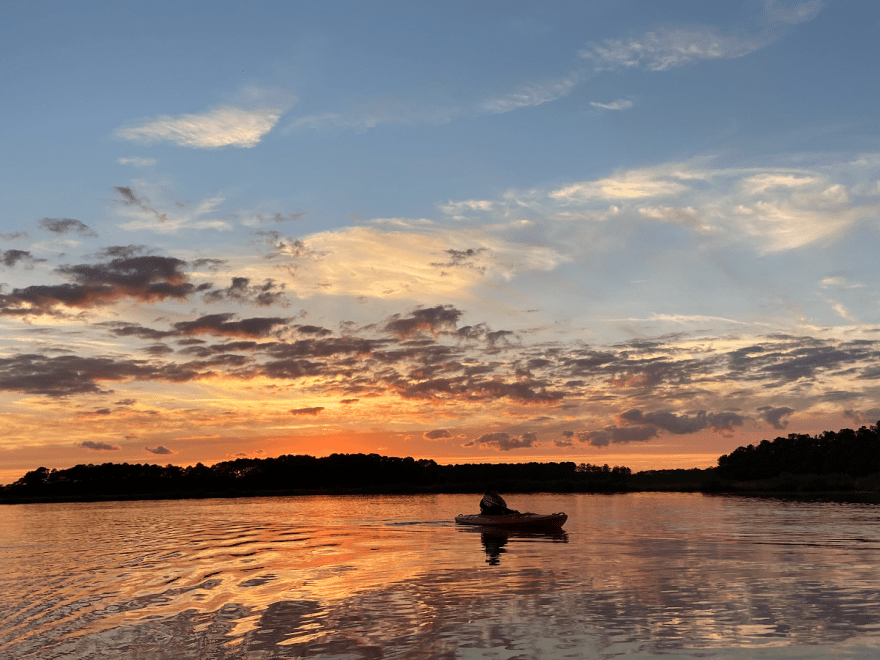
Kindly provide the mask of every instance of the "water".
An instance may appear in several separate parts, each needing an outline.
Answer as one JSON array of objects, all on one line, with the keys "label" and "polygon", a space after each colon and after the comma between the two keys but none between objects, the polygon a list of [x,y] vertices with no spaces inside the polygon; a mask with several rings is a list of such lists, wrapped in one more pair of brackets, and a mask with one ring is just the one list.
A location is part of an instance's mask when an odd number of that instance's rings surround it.
[{"label": "water", "polygon": [[327,659],[438,658],[517,660],[527,658],[880,658],[880,506],[799,502],[678,494],[625,495],[525,495],[506,498],[513,508],[543,512],[565,511],[570,515],[563,534],[488,534],[452,524],[454,514],[475,512],[478,496],[326,497],[5,506],[0,512],[0,658],[68,659],[323,658]]}]

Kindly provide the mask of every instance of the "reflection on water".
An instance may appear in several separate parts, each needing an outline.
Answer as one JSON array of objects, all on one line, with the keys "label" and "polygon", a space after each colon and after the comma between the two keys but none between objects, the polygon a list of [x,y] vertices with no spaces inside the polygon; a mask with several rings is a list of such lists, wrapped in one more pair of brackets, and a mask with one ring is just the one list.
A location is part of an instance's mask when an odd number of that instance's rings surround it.
[{"label": "reflection on water", "polygon": [[451,521],[457,512],[476,508],[473,496],[331,497],[19,506],[0,508],[0,658],[238,658],[502,658],[780,658],[880,658],[880,507],[854,504],[811,503],[673,494],[518,496],[512,506],[535,511],[565,511],[570,515],[564,531],[553,533],[462,528]]},{"label": "reflection on water", "polygon": [[479,532],[481,541],[487,556],[487,563],[494,566],[500,565],[500,556],[506,552],[505,547],[510,539],[522,539],[543,540],[567,543],[568,537],[567,532],[557,529],[548,531],[499,529],[474,527],[459,528],[459,533],[468,533]]}]

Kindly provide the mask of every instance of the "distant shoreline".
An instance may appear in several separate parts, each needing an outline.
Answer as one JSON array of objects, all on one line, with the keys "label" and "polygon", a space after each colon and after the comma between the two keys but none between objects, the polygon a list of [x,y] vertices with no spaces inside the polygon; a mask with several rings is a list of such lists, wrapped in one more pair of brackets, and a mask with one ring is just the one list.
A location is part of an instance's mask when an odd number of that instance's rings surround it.
[{"label": "distant shoreline", "polygon": [[95,502],[321,495],[388,495],[482,493],[489,485],[502,493],[596,493],[676,492],[809,499],[855,500],[880,504],[880,429],[877,425],[811,436],[794,434],[738,449],[719,458],[717,468],[646,470],[633,474],[628,467],[569,462],[491,463],[440,465],[433,460],[383,456],[376,454],[333,454],[329,456],[285,455],[272,458],[242,458],[206,466],[200,463],[193,466],[115,463],[79,465],[62,470],[39,467],[12,484],[0,487],[0,504]]},{"label": "distant shoreline", "polygon": [[[477,486],[458,488],[431,488],[407,486],[395,488],[373,488],[367,489],[337,488],[289,490],[249,490],[107,494],[88,494],[64,496],[46,496],[0,497],[0,505],[162,501],[221,499],[244,499],[286,497],[343,496],[357,497],[468,494],[478,497],[484,489]],[[553,494],[628,495],[647,493],[664,493],[697,494],[708,496],[782,499],[796,501],[824,501],[880,504],[880,491],[864,489],[850,490],[821,490],[811,491],[774,489],[771,483],[728,484],[721,488],[702,488],[692,484],[658,484],[652,487],[631,486],[616,488],[572,488],[567,485],[560,488],[548,488],[519,490],[514,488],[504,491],[508,495]]]}]

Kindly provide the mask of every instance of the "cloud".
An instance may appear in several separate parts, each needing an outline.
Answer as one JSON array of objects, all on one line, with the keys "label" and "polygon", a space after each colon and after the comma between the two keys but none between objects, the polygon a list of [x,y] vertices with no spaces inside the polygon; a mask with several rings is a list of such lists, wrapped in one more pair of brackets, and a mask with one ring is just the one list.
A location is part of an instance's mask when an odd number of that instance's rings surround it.
[{"label": "cloud", "polygon": [[[302,297],[314,294],[414,299],[424,303],[426,297],[436,301],[471,289],[485,280],[508,281],[520,273],[530,271],[550,271],[568,259],[548,246],[508,241],[480,228],[441,228],[429,222],[399,220],[374,227],[356,227],[313,234],[302,239],[283,238],[273,232],[263,234],[270,243],[274,259],[295,278],[297,294]],[[438,276],[437,268],[440,263],[451,264]]]},{"label": "cloud", "polygon": [[116,129],[115,135],[123,139],[145,143],[167,141],[182,146],[195,148],[214,149],[229,146],[247,148],[255,147],[264,135],[272,129],[284,113],[282,108],[262,108],[250,110],[231,106],[220,106],[199,114],[185,114],[176,116],[162,115],[132,127]]},{"label": "cloud", "polygon": [[773,428],[778,430],[785,429],[788,425],[788,417],[795,411],[791,408],[787,407],[781,407],[775,408],[766,406],[758,409],[760,413],[759,417],[770,424]]},{"label": "cloud", "polygon": [[243,225],[252,227],[261,225],[267,223],[273,223],[277,224],[297,221],[308,215],[309,211],[302,211],[285,214],[278,212],[268,215],[258,214],[248,217],[241,221]]},{"label": "cloud", "polygon": [[865,425],[875,425],[880,424],[880,406],[863,411],[851,410],[844,410],[843,415],[848,418],[852,419],[855,423]]},{"label": "cloud", "polygon": [[71,232],[75,232],[85,236],[93,237],[98,236],[89,226],[78,220],[67,218],[44,218],[40,220],[40,227],[50,232],[62,234]]},{"label": "cloud", "polygon": [[580,79],[577,74],[572,74],[566,77],[553,81],[520,87],[518,90],[488,99],[479,105],[479,110],[485,113],[494,114],[506,113],[520,108],[540,105],[567,96],[578,83]]},{"label": "cloud", "polygon": [[381,125],[400,125],[407,126],[440,125],[448,123],[461,114],[460,108],[449,106],[433,106],[408,100],[384,97],[363,103],[343,111],[334,111],[297,117],[292,119],[281,131],[285,134],[303,130],[318,131],[349,131],[361,133]]},{"label": "cloud", "polygon": [[144,447],[146,451],[155,455],[172,455],[178,453],[162,445],[160,445],[154,448]]},{"label": "cloud", "polygon": [[783,37],[791,26],[814,19],[822,9],[823,3],[818,0],[799,2],[765,0],[763,10],[756,20],[763,27],[757,32],[745,26],[738,27],[727,33],[721,33],[715,27],[701,25],[661,27],[634,38],[623,40],[607,39],[600,43],[592,44],[579,54],[593,63],[597,71],[631,68],[642,68],[652,71],[663,71],[706,60],[739,58],[766,47]]},{"label": "cloud", "polygon": [[665,411],[643,413],[640,409],[632,409],[617,416],[618,420],[627,424],[646,425],[658,428],[673,434],[692,434],[707,428],[720,433],[729,433],[744,423],[744,417],[732,412],[708,413],[702,411],[692,414],[678,415]]},{"label": "cloud", "polygon": [[136,256],[125,258],[117,258],[105,263],[91,264],[65,265],[57,268],[56,272],[71,279],[74,283],[53,285],[36,285],[14,289],[11,294],[0,294],[0,308],[27,305],[42,309],[58,305],[73,307],[88,307],[105,305],[125,297],[151,303],[169,298],[183,300],[196,293],[210,288],[211,284],[195,285],[189,283],[187,274],[183,272],[186,262],[172,257],[152,256]]},{"label": "cloud", "polygon": [[612,177],[589,182],[576,183],[549,192],[550,199],[569,203],[590,200],[613,201],[674,196],[687,190],[687,186],[674,175],[648,170],[631,170]]},{"label": "cloud", "polygon": [[151,166],[156,164],[156,159],[152,158],[131,157],[129,158],[120,158],[116,161],[120,164],[127,165],[132,165],[136,167],[146,167]]},{"label": "cloud", "polygon": [[177,322],[173,326],[175,330],[182,334],[188,335],[201,334],[210,334],[234,337],[252,337],[257,338],[270,336],[277,329],[287,325],[287,319],[276,317],[257,317],[240,320],[235,320],[235,315],[231,313],[206,315],[192,321]]},{"label": "cloud", "polygon": [[111,444],[103,442],[87,441],[83,441],[76,446],[94,451],[117,451],[121,449],[119,445]]},{"label": "cloud", "polygon": [[[212,229],[222,231],[232,230],[230,223],[222,220],[198,219],[214,212],[217,206],[225,200],[222,196],[206,199],[193,206],[178,202],[172,202],[173,211],[159,211],[148,197],[142,193],[136,193],[131,186],[116,186],[115,190],[121,196],[116,201],[124,207],[120,213],[132,219],[119,227],[130,231],[149,230],[165,234],[174,234],[183,229]],[[139,187],[156,188],[144,180],[135,181]]]},{"label": "cloud", "polygon": [[751,36],[723,35],[713,28],[705,26],[675,28],[662,28],[628,40],[617,40],[609,39],[584,49],[579,55],[593,62],[597,70],[610,70],[624,68],[643,68],[653,71],[663,71],[703,60],[739,58],[767,45],[767,39]]},{"label": "cloud", "polygon": [[454,437],[452,433],[446,429],[438,429],[424,432],[422,437],[427,440],[432,440],[446,439]]},{"label": "cloud", "polygon": [[385,329],[403,339],[412,337],[426,332],[436,337],[441,331],[454,332],[458,321],[463,313],[450,305],[441,305],[437,307],[417,309],[405,318],[395,314],[385,325]]},{"label": "cloud", "polygon": [[20,263],[24,264],[25,268],[33,268],[33,264],[39,262],[45,262],[45,259],[36,258],[28,251],[12,249],[0,252],[0,263],[10,269]]},{"label": "cloud", "polygon": [[822,279],[820,284],[823,289],[834,288],[842,288],[846,289],[861,288],[865,286],[864,284],[851,282],[846,278],[842,276],[830,276]]},{"label": "cloud", "polygon": [[184,382],[199,377],[199,372],[188,366],[172,364],[157,364],[144,360],[123,359],[111,357],[89,357],[70,355],[50,357],[33,354],[20,354],[0,359],[0,390],[54,396],[107,393],[99,387],[98,382],[129,381],[135,380],[148,381]]},{"label": "cloud", "polygon": [[291,409],[290,413],[294,415],[309,415],[316,416],[320,412],[324,410],[325,408],[321,406],[315,407],[310,407],[295,409]]},{"label": "cloud", "polygon": [[[876,174],[875,159],[863,158],[844,164],[831,159],[813,167],[710,168],[705,160],[620,171],[597,179],[573,182],[550,189],[507,190],[496,199],[448,203],[440,208],[455,219],[466,213],[469,220],[483,216],[492,221],[505,223],[551,221],[558,223],[557,232],[593,231],[590,243],[610,249],[624,249],[634,230],[656,223],[679,226],[694,233],[697,238],[709,245],[735,241],[765,253],[789,251],[833,240],[850,228],[880,215],[880,189],[875,190]],[[843,282],[833,276],[822,283],[825,288]],[[614,226],[601,228],[599,224],[613,218]]]},{"label": "cloud", "polygon": [[203,299],[206,303],[229,302],[235,302],[254,305],[260,307],[266,307],[278,304],[285,307],[287,303],[283,290],[286,286],[282,283],[278,283],[271,279],[267,279],[260,285],[251,285],[248,277],[233,277],[230,286],[225,289],[216,289],[204,294]]},{"label": "cloud", "polygon": [[658,433],[657,428],[646,426],[637,426],[619,427],[612,425],[604,427],[602,431],[585,431],[577,434],[579,441],[585,443],[598,447],[608,446],[610,444],[625,444],[635,442],[645,442],[655,437]]},{"label": "cloud", "polygon": [[537,435],[534,433],[525,433],[521,436],[511,436],[505,432],[496,432],[482,435],[475,441],[481,448],[492,447],[500,451],[506,451],[537,446]]},{"label": "cloud", "polygon": [[168,218],[167,214],[163,214],[151,207],[149,199],[138,197],[130,187],[122,186],[116,186],[115,189],[120,195],[122,199],[118,200],[125,206],[135,206],[145,211],[150,214],[155,215],[160,222],[166,222]]},{"label": "cloud", "polygon": [[631,109],[633,106],[633,102],[625,99],[619,99],[608,103],[590,102],[591,106],[599,109],[617,111]]}]

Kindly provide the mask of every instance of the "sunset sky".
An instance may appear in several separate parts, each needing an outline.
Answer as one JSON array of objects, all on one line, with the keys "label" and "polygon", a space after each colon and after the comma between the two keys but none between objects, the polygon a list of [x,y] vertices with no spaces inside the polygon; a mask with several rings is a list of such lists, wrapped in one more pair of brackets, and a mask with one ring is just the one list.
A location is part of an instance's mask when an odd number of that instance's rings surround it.
[{"label": "sunset sky", "polygon": [[125,461],[188,465],[246,457],[361,452],[458,462],[562,460],[645,468],[707,467],[738,446],[783,435],[873,424],[880,418],[880,4],[873,0],[498,2],[44,2],[0,1],[0,146],[0,416],[0,484],[38,467]]}]

